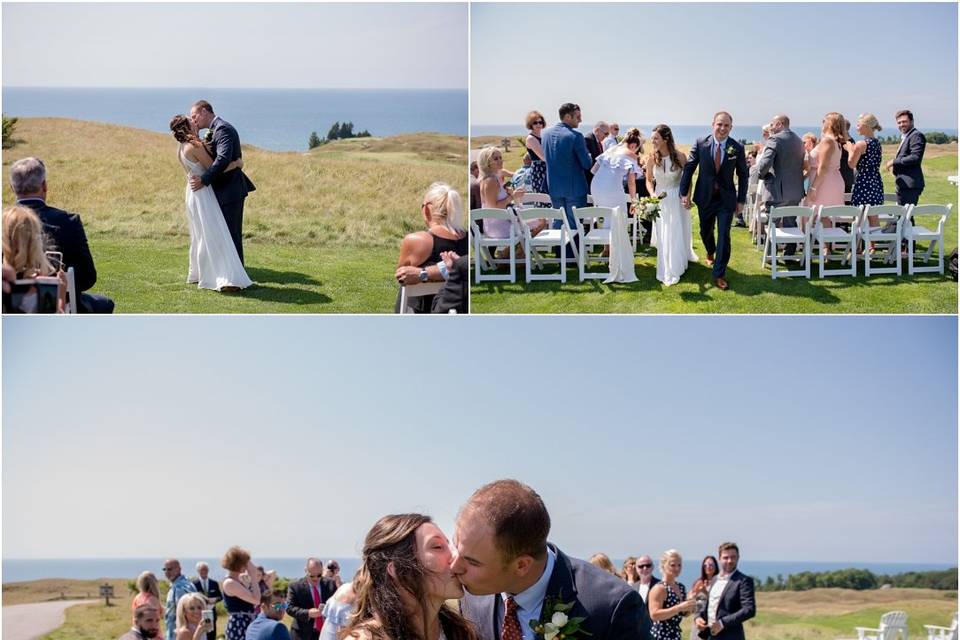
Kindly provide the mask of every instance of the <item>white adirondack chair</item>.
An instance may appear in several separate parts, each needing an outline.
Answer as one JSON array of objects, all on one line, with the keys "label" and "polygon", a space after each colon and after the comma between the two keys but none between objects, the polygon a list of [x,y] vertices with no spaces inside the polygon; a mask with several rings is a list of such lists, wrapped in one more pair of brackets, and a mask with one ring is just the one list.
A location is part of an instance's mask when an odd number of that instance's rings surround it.
[{"label": "white adirondack chair", "polygon": [[947,627],[932,625],[924,625],[928,635],[928,640],[958,640],[958,613],[954,612],[952,619],[951,627]]},{"label": "white adirondack chair", "polygon": [[893,611],[885,613],[881,616],[879,628],[855,627],[858,634],[858,640],[908,640],[907,617],[906,612],[900,611]]}]

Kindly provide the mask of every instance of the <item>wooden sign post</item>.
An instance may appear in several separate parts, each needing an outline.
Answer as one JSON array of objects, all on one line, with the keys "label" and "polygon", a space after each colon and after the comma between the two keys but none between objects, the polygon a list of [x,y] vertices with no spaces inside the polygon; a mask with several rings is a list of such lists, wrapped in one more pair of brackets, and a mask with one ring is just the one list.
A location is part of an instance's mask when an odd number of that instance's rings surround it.
[{"label": "wooden sign post", "polygon": [[114,589],[112,585],[105,583],[99,587],[100,596],[105,598],[105,606],[110,606],[110,598],[114,596]]}]

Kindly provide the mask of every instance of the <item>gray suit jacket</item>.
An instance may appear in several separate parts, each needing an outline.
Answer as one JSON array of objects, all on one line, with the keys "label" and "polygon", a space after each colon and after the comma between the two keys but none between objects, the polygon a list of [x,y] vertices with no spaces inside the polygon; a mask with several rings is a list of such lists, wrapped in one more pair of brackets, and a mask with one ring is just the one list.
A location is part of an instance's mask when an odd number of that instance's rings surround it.
[{"label": "gray suit jacket", "polygon": [[782,205],[791,204],[798,204],[805,194],[803,184],[803,168],[804,152],[802,140],[788,128],[769,138],[763,151],[757,162],[759,176],[769,193],[770,203]]}]

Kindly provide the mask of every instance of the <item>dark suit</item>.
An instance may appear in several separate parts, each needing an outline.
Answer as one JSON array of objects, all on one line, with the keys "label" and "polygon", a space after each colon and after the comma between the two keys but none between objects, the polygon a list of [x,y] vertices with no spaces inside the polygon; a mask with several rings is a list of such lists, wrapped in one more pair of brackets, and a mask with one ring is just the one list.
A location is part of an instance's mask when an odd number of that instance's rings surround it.
[{"label": "dark suit", "polygon": [[[720,170],[716,172],[713,151],[713,135],[696,140],[683,169],[678,192],[682,196],[689,194],[693,174],[699,165],[700,170],[693,194],[693,202],[697,205],[700,222],[700,235],[707,253],[714,255],[713,278],[724,278],[730,255],[730,227],[737,204],[745,204],[749,178],[744,148],[740,143],[728,136],[722,144]],[[714,239],[714,225],[718,236]],[[736,187],[733,181],[736,174]]]},{"label": "dark suit", "polygon": [[592,183],[593,174],[591,170],[598,157],[603,153],[603,148],[602,143],[598,140],[595,132],[592,132],[583,137],[589,154],[591,158],[591,168],[585,171],[585,176],[588,186],[588,194],[590,186]]},{"label": "dark suit", "polygon": [[[202,586],[202,582],[199,578],[192,581],[197,592],[214,601],[212,604],[223,600],[223,595],[218,582],[212,579],[207,579],[208,587],[205,591]],[[207,633],[208,640],[216,640],[216,609],[214,605],[213,610],[213,629]]]},{"label": "dark suit", "polygon": [[[586,633],[582,636],[591,640],[650,640],[650,621],[639,594],[623,581],[601,570],[587,562],[567,556],[551,545],[557,557],[548,585],[546,594],[547,598],[555,598],[564,603],[575,602],[572,610],[566,612],[569,617],[586,617],[581,627]],[[477,596],[466,593],[461,601],[461,612],[475,625],[480,640],[499,640],[504,610],[500,594]],[[548,621],[546,606],[541,612],[541,621]]]},{"label": "dark suit", "polygon": [[[319,634],[315,629],[315,619],[309,618],[309,610],[315,606],[312,593],[312,588],[307,578],[303,577],[289,584],[286,597],[287,612],[293,619],[291,631],[294,640],[317,640]],[[336,592],[336,583],[330,578],[321,578],[317,585],[320,597],[319,609]]]},{"label": "dark suit", "polygon": [[898,204],[902,205],[918,203],[920,195],[925,185],[921,164],[925,150],[926,140],[924,134],[915,128],[907,133],[905,141],[903,140],[893,161],[892,170],[895,180]]},{"label": "dark suit", "polygon": [[[745,636],[742,624],[747,620],[754,617],[756,613],[754,585],[753,579],[737,570],[733,572],[722,593],[717,611],[717,619],[722,623],[723,628],[717,636],[709,636],[709,629],[699,631],[698,635],[702,638],[707,638],[719,640],[744,640]],[[701,619],[707,619],[701,614]]]},{"label": "dark suit", "polygon": [[240,139],[236,129],[222,118],[216,117],[211,124],[214,139],[205,147],[214,159],[212,164],[201,176],[202,183],[207,186],[212,186],[241,262],[244,260],[242,245],[242,224],[244,203],[248,193],[256,189],[248,177],[239,169],[224,171],[230,163],[242,157]]},{"label": "dark suit", "polygon": [[73,267],[80,312],[87,313],[112,313],[114,309],[114,302],[106,296],[84,293],[96,283],[97,274],[92,255],[89,248],[83,225],[78,215],[49,206],[41,198],[23,198],[17,203],[27,206],[35,211],[43,224],[45,234],[53,246],[48,246],[47,250],[58,251],[63,254],[63,270]]},{"label": "dark suit", "polygon": [[449,313],[451,309],[455,309],[458,314],[468,313],[469,268],[467,255],[462,255],[455,261],[448,278],[438,293],[433,299],[430,313],[441,314]]}]

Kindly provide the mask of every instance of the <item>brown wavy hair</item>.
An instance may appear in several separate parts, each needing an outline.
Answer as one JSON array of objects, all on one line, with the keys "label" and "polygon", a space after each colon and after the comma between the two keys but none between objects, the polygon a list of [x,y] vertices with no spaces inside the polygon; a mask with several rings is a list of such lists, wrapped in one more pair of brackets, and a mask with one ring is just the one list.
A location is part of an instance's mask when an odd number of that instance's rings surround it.
[{"label": "brown wavy hair", "polygon": [[845,119],[840,113],[834,112],[829,112],[824,117],[824,121],[825,127],[829,133],[833,134],[837,141],[841,147],[846,141]]},{"label": "brown wavy hair", "polygon": [[[418,559],[416,551],[416,530],[423,524],[432,522],[431,517],[420,514],[386,515],[376,522],[366,536],[362,554],[361,579],[353,581],[357,597],[355,613],[349,624],[338,636],[342,640],[348,637],[361,637],[358,631],[363,630],[370,633],[374,640],[426,640],[423,636],[428,625],[425,582],[428,575]],[[478,640],[472,625],[458,613],[444,604],[439,611],[440,625],[447,640]],[[413,614],[405,608],[401,596],[401,590],[409,593],[417,603],[422,621],[422,633],[413,622]],[[392,574],[388,571],[388,566],[392,567]]]},{"label": "brown wavy hair", "polygon": [[621,142],[624,145],[634,144],[638,145],[637,154],[639,155],[643,153],[643,144],[644,140],[638,128],[631,128],[626,134]]},{"label": "brown wavy hair", "polygon": [[187,116],[180,114],[174,116],[170,121],[170,128],[175,139],[180,143],[199,142],[199,138],[192,132],[191,121]]},{"label": "brown wavy hair", "polygon": [[[676,148],[675,141],[672,131],[668,125],[664,124],[658,124],[653,129],[666,143],[669,156],[674,166],[674,170],[682,168],[685,162],[683,157]],[[659,150],[654,150],[654,158],[658,167],[664,158]]]}]

